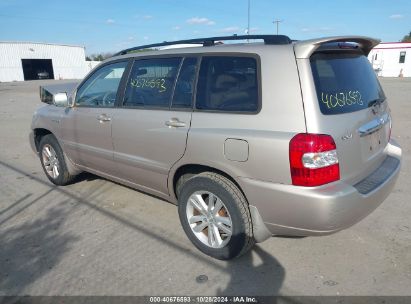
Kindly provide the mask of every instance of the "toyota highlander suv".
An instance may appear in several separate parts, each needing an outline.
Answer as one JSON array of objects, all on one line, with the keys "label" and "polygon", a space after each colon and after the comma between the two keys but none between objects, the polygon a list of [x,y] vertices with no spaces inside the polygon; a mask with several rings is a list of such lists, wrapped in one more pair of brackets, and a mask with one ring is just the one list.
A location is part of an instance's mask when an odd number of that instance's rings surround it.
[{"label": "toyota highlander suv", "polygon": [[[392,190],[400,171],[401,149],[391,138],[392,121],[386,97],[367,59],[368,54],[379,40],[358,36],[346,36],[294,41],[283,35],[251,35],[196,39],[155,44],[127,49],[106,60],[87,75],[80,83],[40,87],[41,100],[48,104],[34,112],[30,136],[30,142],[49,180],[56,185],[67,185],[79,172],[86,171],[167,200],[177,205],[182,227],[193,244],[204,253],[218,259],[231,259],[247,252],[254,244],[275,235],[306,236],[331,234],[351,226],[369,214],[382,203]],[[165,48],[177,44],[194,44],[194,47]],[[146,52],[135,52],[140,49],[152,49]]]}]

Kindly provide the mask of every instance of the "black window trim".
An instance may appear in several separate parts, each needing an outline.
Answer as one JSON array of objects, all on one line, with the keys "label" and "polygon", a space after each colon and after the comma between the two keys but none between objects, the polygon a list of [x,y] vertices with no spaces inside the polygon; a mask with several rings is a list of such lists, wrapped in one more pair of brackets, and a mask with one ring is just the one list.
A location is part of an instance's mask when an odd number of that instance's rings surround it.
[{"label": "black window trim", "polygon": [[[119,62],[128,61],[128,63],[121,79],[114,108],[148,110],[159,110],[191,112],[198,112],[222,114],[230,114],[255,115],[261,112],[262,108],[262,88],[261,65],[261,58],[257,53],[237,52],[214,52],[210,53],[185,53],[161,54],[142,55],[114,60],[107,62],[100,66],[86,77],[79,85],[76,90],[76,93],[83,84],[89,78],[99,69],[107,65]],[[198,109],[196,109],[197,97],[197,91],[200,69],[203,57],[236,57],[255,58],[257,65],[257,78],[258,86],[257,90],[258,96],[258,103],[256,111],[229,111]],[[180,66],[177,74],[173,88],[172,97],[174,96],[174,89],[183,63],[185,58],[190,58],[192,57],[197,58],[197,67],[195,79],[195,84],[192,99],[192,106],[184,108],[172,108],[172,98],[170,98],[169,107],[124,106],[124,98],[128,83],[134,63],[139,60],[150,59],[175,58],[181,58]],[[75,107],[79,107],[98,108],[91,106],[81,106],[75,105]],[[114,107],[97,107],[100,108],[112,108]]]},{"label": "black window trim", "polygon": [[[100,65],[86,76],[80,83],[76,88],[74,96],[71,98],[74,98],[73,103],[73,108],[85,108],[106,109],[110,109],[117,108],[120,100],[122,100],[123,96],[122,87],[123,83],[125,80],[125,76],[128,74],[131,67],[131,58],[123,59],[112,60]],[[126,66],[121,78],[117,91],[116,100],[113,106],[101,106],[81,105],[77,104],[77,94],[78,92],[87,80],[94,76],[96,72],[109,65],[119,63],[121,62],[127,62]]]},{"label": "black window trim", "polygon": [[[196,55],[198,56],[184,56],[179,69],[173,90],[170,103],[170,110],[173,111],[188,111],[192,112],[194,108],[196,92],[198,79],[201,57],[201,56]],[[190,106],[184,107],[179,107],[173,108],[173,103],[175,91],[176,86],[179,79],[180,73],[184,63],[188,58],[192,58],[196,59],[196,72],[194,82],[194,86],[193,93],[192,93]]]},{"label": "black window trim", "polygon": [[191,108],[191,109],[194,113],[196,111],[197,93],[197,89],[199,77],[200,69],[203,57],[203,56],[200,55],[198,58],[197,62],[197,66],[195,78],[195,84],[193,92]]},{"label": "black window trim", "polygon": [[[251,115],[255,115],[261,112],[262,106],[262,92],[261,69],[261,59],[259,55],[255,53],[231,52],[215,52],[211,53],[202,53],[201,59],[199,63],[200,63],[197,73],[196,85],[195,90],[195,100],[193,112],[198,112],[211,113],[222,114],[236,114]],[[227,111],[217,110],[197,109],[197,89],[202,59],[205,57],[231,57],[254,58],[256,61],[256,65],[257,69],[256,73],[257,79],[257,92],[258,96],[257,101],[258,102],[256,111]]]},{"label": "black window trim", "polygon": [[175,91],[179,76],[180,76],[181,69],[183,65],[185,58],[186,57],[182,57],[180,61],[180,63],[177,71],[175,80],[174,81],[172,90],[171,95],[169,100],[169,104],[168,108],[171,109],[173,100],[174,98]]}]

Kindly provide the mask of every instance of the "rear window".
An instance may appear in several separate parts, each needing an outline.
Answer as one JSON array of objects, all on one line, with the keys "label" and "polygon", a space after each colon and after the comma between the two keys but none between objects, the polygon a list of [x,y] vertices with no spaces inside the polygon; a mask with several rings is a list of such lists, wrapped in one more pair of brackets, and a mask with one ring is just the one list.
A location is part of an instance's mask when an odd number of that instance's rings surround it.
[{"label": "rear window", "polygon": [[319,104],[322,113],[327,115],[347,113],[358,111],[366,108],[372,105],[376,102],[385,100],[385,96],[374,72],[368,60],[364,55],[356,53],[316,53],[311,58],[311,65]]},{"label": "rear window", "polygon": [[211,56],[202,58],[197,89],[196,108],[203,110],[210,110],[226,112],[257,112],[259,104],[257,74],[257,63],[255,58],[247,57],[215,56]]}]

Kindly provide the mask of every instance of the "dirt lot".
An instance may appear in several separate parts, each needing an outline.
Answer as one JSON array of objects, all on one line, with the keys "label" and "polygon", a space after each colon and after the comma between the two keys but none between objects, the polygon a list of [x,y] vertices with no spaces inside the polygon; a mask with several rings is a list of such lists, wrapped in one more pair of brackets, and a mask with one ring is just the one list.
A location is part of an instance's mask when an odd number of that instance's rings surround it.
[{"label": "dirt lot", "polygon": [[32,113],[39,106],[38,87],[43,81],[0,84],[0,295],[239,295],[411,295],[411,189],[410,185],[411,119],[411,79],[382,79],[382,84],[389,99],[394,120],[393,136],[402,145],[404,157],[401,175],[394,191],[376,211],[354,227],[330,236],[298,239],[284,238],[273,238],[255,247],[252,253],[231,262],[218,261],[207,257],[194,248],[183,233],[175,206],[156,198],[91,175],[82,175],[76,184],[57,188],[49,182],[42,171],[39,161],[29,148],[28,135]]}]

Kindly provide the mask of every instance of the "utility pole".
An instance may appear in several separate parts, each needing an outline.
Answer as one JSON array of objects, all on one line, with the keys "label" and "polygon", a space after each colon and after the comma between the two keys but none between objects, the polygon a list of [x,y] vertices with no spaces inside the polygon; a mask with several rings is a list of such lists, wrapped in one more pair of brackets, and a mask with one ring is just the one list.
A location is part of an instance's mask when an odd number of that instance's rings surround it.
[{"label": "utility pole", "polygon": [[277,19],[273,21],[273,24],[276,24],[276,33],[278,36],[279,32],[279,23],[283,22],[283,20]]},{"label": "utility pole", "polygon": [[250,35],[250,1],[252,0],[248,0],[248,20],[247,31],[247,35]]}]

